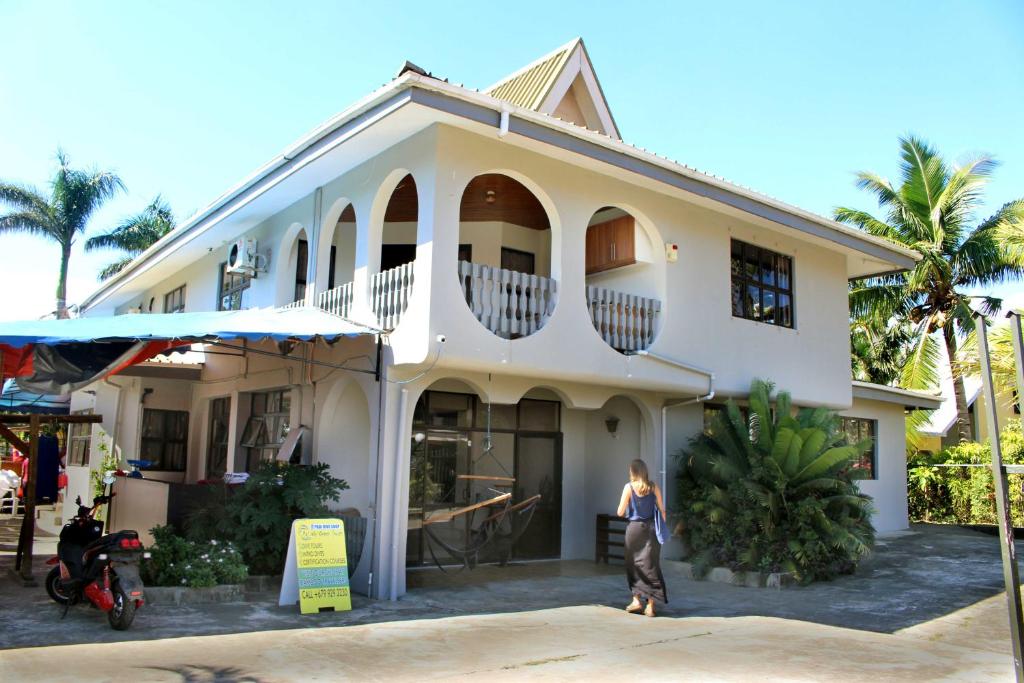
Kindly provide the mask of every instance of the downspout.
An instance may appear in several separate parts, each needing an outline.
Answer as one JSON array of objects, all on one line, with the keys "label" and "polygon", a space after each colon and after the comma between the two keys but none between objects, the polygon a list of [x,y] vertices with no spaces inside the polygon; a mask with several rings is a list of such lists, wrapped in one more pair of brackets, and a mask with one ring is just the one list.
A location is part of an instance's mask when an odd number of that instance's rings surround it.
[{"label": "downspout", "polygon": [[649,357],[660,362],[691,372],[705,376],[708,380],[708,393],[693,398],[664,404],[662,408],[661,433],[661,489],[667,501],[667,416],[669,409],[677,407],[699,403],[712,399],[715,395],[714,382],[714,372],[667,357],[644,350],[639,350],[630,355]]},{"label": "downspout", "polygon": [[117,453],[117,439],[121,413],[123,386],[111,382],[109,378],[104,378],[103,383],[117,390],[117,396],[115,404],[115,411],[113,427],[110,435],[112,452],[116,457]]},{"label": "downspout", "polygon": [[401,389],[398,417],[398,436],[396,446],[396,455],[395,462],[398,473],[395,477],[396,486],[394,490],[391,546],[390,591],[389,599],[393,601],[398,600],[397,589],[397,581],[399,560],[398,555],[398,540],[400,531],[401,499],[401,487],[399,483],[401,479],[401,473],[404,426],[407,409],[406,405],[408,391],[405,387]]}]

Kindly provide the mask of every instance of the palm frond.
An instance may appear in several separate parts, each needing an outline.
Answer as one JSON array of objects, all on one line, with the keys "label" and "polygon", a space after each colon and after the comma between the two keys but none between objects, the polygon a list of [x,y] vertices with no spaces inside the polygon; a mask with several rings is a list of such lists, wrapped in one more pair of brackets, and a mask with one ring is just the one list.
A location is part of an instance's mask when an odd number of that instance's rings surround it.
[{"label": "palm frond", "polygon": [[20,232],[49,237],[51,226],[49,222],[49,217],[34,210],[11,212],[5,215],[0,215],[0,233],[13,232]]},{"label": "palm frond", "polygon": [[900,376],[900,386],[907,389],[920,390],[927,390],[937,388],[939,381],[940,353],[939,342],[931,335],[921,331],[911,345],[911,351],[907,358]]}]

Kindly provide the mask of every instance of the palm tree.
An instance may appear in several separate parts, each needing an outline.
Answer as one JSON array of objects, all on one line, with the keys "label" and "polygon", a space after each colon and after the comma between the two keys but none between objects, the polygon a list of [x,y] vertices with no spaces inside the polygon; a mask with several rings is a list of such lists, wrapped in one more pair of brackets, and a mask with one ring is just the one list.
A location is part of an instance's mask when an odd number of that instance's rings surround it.
[{"label": "palm tree", "polygon": [[[957,357],[958,340],[973,329],[971,299],[977,299],[981,312],[994,315],[1001,306],[1001,300],[988,296],[969,296],[964,290],[989,285],[1024,274],[1024,242],[1020,239],[1024,218],[1024,198],[1009,202],[989,218],[975,223],[984,188],[997,164],[990,156],[979,156],[957,166],[948,166],[933,148],[920,139],[912,136],[900,139],[901,157],[899,185],[871,172],[858,173],[857,186],[874,194],[885,213],[883,220],[867,212],[849,208],[836,208],[836,219],[921,253],[923,258],[908,272],[861,280],[850,286],[850,315],[855,319],[871,319],[875,325],[909,322],[914,330],[904,378],[933,385],[940,356],[933,332],[939,335],[951,360]],[[954,371],[958,432],[962,442],[970,439],[971,429],[962,375]],[[907,388],[923,388],[901,382]]]},{"label": "palm tree", "polygon": [[854,380],[886,385],[894,384],[900,380],[903,369],[906,365],[908,347],[912,337],[912,332],[908,325],[895,325],[881,326],[868,319],[858,319],[850,322],[852,376]]},{"label": "palm tree", "polygon": [[[1015,389],[1017,381],[1015,353],[1012,340],[1013,328],[1007,321],[1002,324],[993,325],[988,332],[989,349],[993,383],[997,391],[1001,389]],[[956,364],[963,374],[978,375],[981,371],[976,330],[969,335],[961,346]]]},{"label": "palm tree", "polygon": [[125,187],[118,176],[109,171],[73,169],[70,165],[69,157],[61,150],[57,151],[58,168],[51,182],[51,190],[49,198],[32,187],[0,181],[0,203],[8,205],[12,210],[8,213],[0,215],[0,233],[21,232],[42,236],[57,243],[61,251],[60,268],[56,293],[56,312],[58,318],[67,318],[67,276],[71,249],[77,235],[84,232],[91,216],[107,200]]},{"label": "palm tree", "polygon": [[107,279],[124,269],[127,265],[175,227],[175,220],[169,205],[158,195],[143,211],[125,220],[115,228],[105,233],[91,237],[85,243],[85,251],[92,251],[103,249],[116,249],[126,253],[123,257],[107,265],[99,272],[98,279],[102,281]]}]

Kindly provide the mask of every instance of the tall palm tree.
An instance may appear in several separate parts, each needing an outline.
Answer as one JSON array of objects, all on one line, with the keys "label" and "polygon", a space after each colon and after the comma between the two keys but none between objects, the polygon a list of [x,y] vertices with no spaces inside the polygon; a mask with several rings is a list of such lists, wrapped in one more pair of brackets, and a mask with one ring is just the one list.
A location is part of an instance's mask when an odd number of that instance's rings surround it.
[{"label": "tall palm tree", "polygon": [[85,243],[85,251],[92,251],[103,249],[115,249],[126,253],[123,257],[107,265],[99,272],[98,280],[105,280],[119,272],[162,237],[172,231],[175,226],[175,220],[169,205],[158,195],[143,211],[125,220],[119,225],[108,232],[91,237]]},{"label": "tall palm tree", "polygon": [[34,188],[15,183],[0,181],[0,204],[6,204],[12,211],[0,215],[0,233],[23,232],[44,237],[57,243],[61,251],[60,267],[56,292],[56,312],[58,318],[67,318],[67,276],[71,250],[77,236],[85,231],[90,217],[107,200],[125,187],[115,173],[107,171],[75,169],[71,167],[69,158],[61,149],[57,153],[58,168],[51,181],[51,190],[49,198]]},{"label": "tall palm tree", "polygon": [[[991,296],[969,296],[965,289],[989,285],[1024,274],[1024,249],[1019,239],[1024,220],[1024,199],[1012,200],[987,219],[976,223],[976,212],[980,208],[984,188],[997,164],[990,156],[980,156],[950,167],[924,140],[911,136],[900,139],[901,159],[899,185],[870,171],[858,173],[857,186],[874,194],[885,216],[879,219],[867,212],[843,207],[835,210],[836,219],[922,253],[923,259],[907,272],[862,280],[851,285],[850,316],[874,320],[875,324],[886,325],[891,321],[912,323],[915,332],[904,374],[918,383],[936,378],[935,365],[939,360],[934,333],[938,332],[951,360],[957,357],[958,341],[973,329],[971,299],[976,299],[982,313],[995,314],[1002,302]],[[961,372],[953,372],[959,437],[962,441],[970,440],[971,428]]]}]

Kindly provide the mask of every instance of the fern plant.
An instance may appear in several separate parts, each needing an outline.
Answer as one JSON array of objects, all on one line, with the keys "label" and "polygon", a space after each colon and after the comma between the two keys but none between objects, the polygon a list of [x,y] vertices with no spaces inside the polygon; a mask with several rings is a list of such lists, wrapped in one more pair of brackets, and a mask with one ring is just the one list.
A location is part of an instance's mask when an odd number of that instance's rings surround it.
[{"label": "fern plant", "polygon": [[870,440],[849,444],[834,412],[823,408],[793,410],[790,395],[784,391],[773,397],[773,385],[758,379],[751,385],[748,419],[732,400],[715,418],[708,433],[697,436],[679,455],[678,500],[685,501],[679,509],[698,572],[720,564],[741,571],[789,571],[805,582],[852,570],[873,545],[874,531],[870,523],[871,498],[857,490],[850,465],[871,446]]}]

